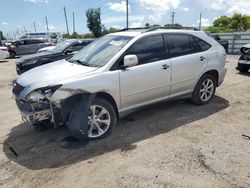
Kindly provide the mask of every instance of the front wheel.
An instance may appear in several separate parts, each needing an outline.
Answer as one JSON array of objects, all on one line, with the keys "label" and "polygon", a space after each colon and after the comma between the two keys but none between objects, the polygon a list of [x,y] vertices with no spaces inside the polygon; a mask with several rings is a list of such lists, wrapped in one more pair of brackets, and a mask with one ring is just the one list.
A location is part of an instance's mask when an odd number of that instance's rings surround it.
[{"label": "front wheel", "polygon": [[[104,138],[110,134],[112,129],[116,123],[117,117],[116,118],[116,113],[112,105],[106,100],[102,98],[97,97],[92,101],[91,105],[87,107],[89,109],[85,109],[81,108],[81,102],[74,107],[70,115],[70,118],[68,126],[72,133],[74,137],[75,137],[80,140],[83,139],[92,140],[96,140]],[[86,116],[86,118],[82,118],[81,124],[79,126],[79,115],[83,117],[84,116]],[[86,130],[86,134],[82,134],[82,130]],[[74,124],[75,120],[78,120],[76,124]]]},{"label": "front wheel", "polygon": [[194,90],[192,94],[192,99],[193,103],[197,104],[198,105],[204,105],[209,103],[212,99],[214,95],[216,88],[216,82],[215,78],[211,75],[210,74],[206,74],[202,76],[196,85]]}]

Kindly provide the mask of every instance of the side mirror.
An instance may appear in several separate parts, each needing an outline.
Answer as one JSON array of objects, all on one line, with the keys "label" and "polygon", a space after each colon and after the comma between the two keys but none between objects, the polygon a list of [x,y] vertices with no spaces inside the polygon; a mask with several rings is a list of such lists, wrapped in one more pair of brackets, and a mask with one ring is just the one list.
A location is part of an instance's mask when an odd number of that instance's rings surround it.
[{"label": "side mirror", "polygon": [[124,57],[123,66],[124,68],[136,66],[138,63],[138,59],[136,55],[127,55]]}]

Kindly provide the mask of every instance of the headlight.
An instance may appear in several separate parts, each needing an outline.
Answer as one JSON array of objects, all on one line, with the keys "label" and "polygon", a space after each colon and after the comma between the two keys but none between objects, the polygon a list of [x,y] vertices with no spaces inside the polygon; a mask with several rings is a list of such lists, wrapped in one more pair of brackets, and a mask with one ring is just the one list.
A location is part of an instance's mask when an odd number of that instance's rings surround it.
[{"label": "headlight", "polygon": [[56,85],[54,86],[53,86],[42,88],[39,89],[34,91],[27,95],[26,99],[29,101],[33,102],[37,102],[42,100],[46,98],[50,98],[55,91],[60,87],[63,85]]},{"label": "headlight", "polygon": [[36,102],[40,101],[45,98],[45,96],[39,92],[38,91],[34,91],[32,92],[27,96],[27,100],[32,102]]}]

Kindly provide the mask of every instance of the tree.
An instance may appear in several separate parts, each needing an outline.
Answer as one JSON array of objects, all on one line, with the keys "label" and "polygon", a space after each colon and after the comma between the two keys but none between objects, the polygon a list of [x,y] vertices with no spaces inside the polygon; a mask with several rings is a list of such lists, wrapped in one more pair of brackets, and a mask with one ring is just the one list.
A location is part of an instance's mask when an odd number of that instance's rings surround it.
[{"label": "tree", "polygon": [[231,18],[226,16],[222,16],[220,17],[215,20],[214,19],[213,26],[216,27],[225,27],[229,25],[231,20],[230,21]]},{"label": "tree", "polygon": [[101,16],[101,12],[100,8],[95,9],[91,8],[86,11],[87,22],[87,26],[94,36],[95,37],[100,37],[102,34],[103,25],[101,23],[101,19],[100,14]]},{"label": "tree", "polygon": [[147,22],[145,25],[146,28],[149,28],[150,26],[149,22],[148,24]]},{"label": "tree", "polygon": [[243,15],[239,14],[234,14],[232,17],[222,16],[213,21],[213,26],[211,26],[205,29],[205,30],[213,33],[216,32],[226,32],[241,31],[245,31],[249,29],[250,29],[250,16]]}]

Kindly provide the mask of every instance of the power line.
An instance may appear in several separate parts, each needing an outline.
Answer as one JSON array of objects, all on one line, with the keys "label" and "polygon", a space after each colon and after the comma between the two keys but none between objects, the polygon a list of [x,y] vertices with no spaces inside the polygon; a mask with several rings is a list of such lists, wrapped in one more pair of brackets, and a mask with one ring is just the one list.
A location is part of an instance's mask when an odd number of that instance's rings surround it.
[{"label": "power line", "polygon": [[49,32],[48,22],[47,17],[46,15],[45,18],[47,28],[47,32]]},{"label": "power line", "polygon": [[127,30],[129,28],[129,24],[128,15],[128,0],[126,0],[126,24]]},{"label": "power line", "polygon": [[175,22],[174,18],[175,20],[175,12],[172,12],[171,19],[172,25],[174,25],[174,20]]},{"label": "power line", "polygon": [[64,12],[66,24],[67,30],[67,34],[69,34],[68,21],[67,21],[66,8],[64,6]]}]

